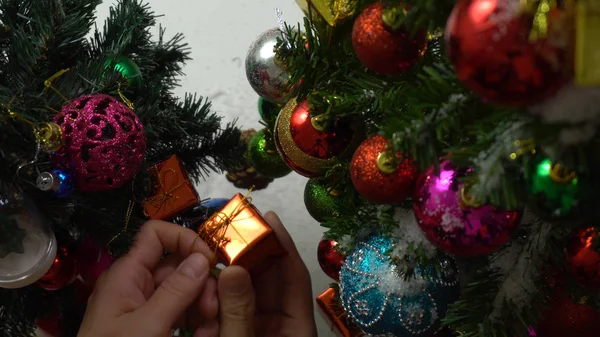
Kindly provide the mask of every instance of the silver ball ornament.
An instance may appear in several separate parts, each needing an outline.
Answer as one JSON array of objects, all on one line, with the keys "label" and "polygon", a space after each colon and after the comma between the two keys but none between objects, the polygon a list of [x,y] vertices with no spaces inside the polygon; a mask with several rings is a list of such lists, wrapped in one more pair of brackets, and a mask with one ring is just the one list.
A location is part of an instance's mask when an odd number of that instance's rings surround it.
[{"label": "silver ball ornament", "polygon": [[283,64],[278,60],[275,48],[279,39],[283,38],[281,30],[277,28],[273,28],[261,34],[251,46],[246,57],[245,66],[248,81],[257,94],[270,102],[278,104],[285,104],[291,96],[288,87],[290,79],[290,75]]}]

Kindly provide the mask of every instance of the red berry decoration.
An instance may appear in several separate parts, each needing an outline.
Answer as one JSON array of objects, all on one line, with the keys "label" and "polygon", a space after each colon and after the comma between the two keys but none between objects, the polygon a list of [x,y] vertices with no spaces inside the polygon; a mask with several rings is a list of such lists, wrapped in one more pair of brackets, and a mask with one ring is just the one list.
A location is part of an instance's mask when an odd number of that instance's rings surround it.
[{"label": "red berry decoration", "polygon": [[291,99],[282,110],[277,120],[274,135],[277,148],[287,165],[300,174],[309,177],[316,177],[324,173],[328,168],[333,166],[338,162],[339,158],[350,157],[362,139],[363,129],[359,127],[354,127],[346,120],[338,120],[331,125],[324,125],[322,116],[311,114],[307,100],[298,103],[296,99]]},{"label": "red berry decoration", "polygon": [[591,227],[580,230],[572,237],[567,246],[567,256],[568,262],[574,275],[578,280],[582,284],[596,290],[600,290],[600,252],[596,249],[593,248],[593,241],[600,239],[595,228]]},{"label": "red berry decoration", "polygon": [[451,162],[445,161],[440,164],[440,173],[436,173],[435,167],[431,167],[417,182],[413,206],[416,217],[420,227],[430,241],[443,250],[456,256],[467,257],[492,253],[510,240],[513,232],[520,222],[522,212],[503,210],[477,201],[472,198],[467,187],[457,180],[468,171],[457,170]]},{"label": "red berry decoration", "polygon": [[78,248],[78,270],[82,280],[87,284],[93,287],[102,273],[110,267],[113,261],[112,257],[106,248],[93,240],[87,237]]},{"label": "red berry decoration", "polygon": [[579,337],[598,336],[598,322],[600,322],[600,312],[587,305],[575,303],[571,298],[565,295],[561,295],[544,315],[535,331],[535,337]]},{"label": "red berry decoration", "polygon": [[561,23],[565,14],[562,10],[554,8],[550,10],[548,22],[549,33],[533,42],[530,37],[534,20],[533,14],[524,12],[517,1],[464,0],[458,2],[448,20],[445,32],[447,49],[451,60],[455,67],[458,79],[474,92],[491,101],[510,106],[529,106],[540,102],[556,93],[568,81],[567,68],[569,51],[565,39],[569,39],[568,28]]},{"label": "red berry decoration", "polygon": [[52,265],[49,270],[37,283],[43,288],[50,291],[57,290],[73,282],[77,276],[77,266],[75,258],[71,252],[65,247],[58,247],[56,256]]},{"label": "red berry decoration", "polygon": [[423,56],[427,48],[427,30],[419,30],[413,36],[405,24],[394,30],[385,23],[383,17],[385,9],[385,5],[381,2],[377,2],[364,10],[356,19],[353,27],[352,36],[352,40],[354,51],[361,62],[369,69],[377,73],[385,75],[393,75],[398,74],[414,66]]},{"label": "red berry decoration", "polygon": [[388,140],[382,136],[378,135],[368,139],[361,144],[354,154],[351,164],[351,176],[353,184],[359,193],[366,199],[374,203],[381,204],[399,204],[413,193],[414,184],[419,175],[412,159],[404,159],[400,153],[395,153],[388,151]]},{"label": "red berry decoration", "polygon": [[104,191],[119,188],[134,177],[143,161],[146,149],[146,139],[143,126],[137,116],[129,107],[112,97],[107,95],[98,94],[78,98],[65,105],[62,110],[55,118],[54,122],[61,127],[64,139],[64,146],[54,153],[52,157],[54,163],[57,167],[73,174],[74,182],[77,188],[83,191]]},{"label": "red berry decoration", "polygon": [[346,257],[340,253],[334,248],[338,243],[332,240],[322,239],[319,244],[317,253],[318,261],[324,273],[334,280],[339,281],[339,274]]}]

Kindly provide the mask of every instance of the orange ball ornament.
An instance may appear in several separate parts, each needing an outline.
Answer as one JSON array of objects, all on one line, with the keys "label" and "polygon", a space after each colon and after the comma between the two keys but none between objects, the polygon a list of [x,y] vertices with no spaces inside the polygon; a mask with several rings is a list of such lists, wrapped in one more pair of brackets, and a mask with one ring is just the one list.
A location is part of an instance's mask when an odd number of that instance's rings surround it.
[{"label": "orange ball ornament", "polygon": [[405,24],[396,29],[387,26],[383,19],[383,15],[386,8],[383,3],[379,2],[366,8],[356,19],[353,27],[352,36],[352,42],[354,50],[358,58],[366,67],[374,72],[384,75],[393,75],[398,74],[414,66],[423,56],[427,48],[427,30],[419,30],[413,36]]},{"label": "orange ball ornament", "polygon": [[351,176],[353,184],[357,191],[366,199],[371,202],[378,204],[399,204],[413,193],[415,183],[418,177],[419,173],[412,159],[404,159],[400,153],[393,153],[388,150],[388,140],[381,135],[377,135],[368,139],[361,144],[354,154],[351,164]]},{"label": "orange ball ornament", "polygon": [[600,239],[599,234],[592,226],[578,231],[570,240],[567,245],[567,259],[573,274],[580,283],[595,290],[600,290],[600,252],[592,248],[594,240]]},{"label": "orange ball ornament", "polygon": [[317,177],[325,173],[328,169],[338,163],[340,158],[350,157],[363,138],[364,128],[361,126],[351,125],[350,120],[340,119],[329,124],[324,121],[322,116],[311,112],[307,100],[299,102],[295,99],[291,99],[282,110],[276,122],[274,134],[275,141],[278,151],[288,166],[298,173],[309,178]]}]

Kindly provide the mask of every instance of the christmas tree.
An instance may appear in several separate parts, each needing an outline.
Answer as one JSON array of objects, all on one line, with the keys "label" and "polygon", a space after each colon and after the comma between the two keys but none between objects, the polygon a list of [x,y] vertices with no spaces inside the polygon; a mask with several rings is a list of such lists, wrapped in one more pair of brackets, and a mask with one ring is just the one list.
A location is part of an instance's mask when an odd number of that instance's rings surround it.
[{"label": "christmas tree", "polygon": [[598,158],[598,135],[600,74],[597,70],[598,52],[592,37],[600,25],[600,7],[595,0],[404,0],[296,0],[306,17],[302,24],[283,25],[261,35],[251,47],[245,64],[249,82],[271,109],[260,109],[265,127],[249,145],[249,159],[257,172],[275,178],[287,173],[284,164],[309,179],[304,197],[308,212],[327,229],[318,249],[319,261],[325,273],[336,282],[316,300],[342,336],[362,335],[412,337],[451,336],[597,336],[596,323],[600,316],[600,255],[598,234],[600,165]]},{"label": "christmas tree", "polygon": [[0,79],[0,336],[33,336],[36,325],[62,336],[76,336],[87,299],[99,274],[110,265],[111,261],[127,251],[136,232],[147,219],[167,219],[201,203],[192,185],[211,171],[241,168],[246,145],[240,139],[240,132],[234,125],[221,123],[221,118],[212,112],[206,99],[192,94],[180,99],[172,95],[190,52],[181,35],[167,36],[161,27],[159,36],[150,35],[157,17],[148,6],[138,0],[122,0],[112,8],[103,29],[95,28],[95,11],[101,0],[47,0],[25,1],[1,0],[0,5],[0,71],[2,75]]}]

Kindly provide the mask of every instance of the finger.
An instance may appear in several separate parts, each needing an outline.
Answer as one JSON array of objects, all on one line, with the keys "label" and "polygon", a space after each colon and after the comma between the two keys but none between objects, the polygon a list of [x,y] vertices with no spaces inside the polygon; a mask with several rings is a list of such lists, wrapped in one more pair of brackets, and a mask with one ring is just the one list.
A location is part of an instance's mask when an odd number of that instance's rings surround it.
[{"label": "finger", "polygon": [[225,269],[220,275],[218,285],[218,290],[220,305],[220,317],[221,321],[220,326],[220,337],[250,337],[254,336],[253,320],[255,307],[255,296],[250,276],[246,270],[237,266],[233,266]]},{"label": "finger", "polygon": [[204,242],[197,238],[197,234],[190,229],[182,227],[178,225],[161,221],[152,220],[146,223],[140,231],[129,253],[126,258],[131,259],[151,271],[160,261],[165,251],[170,253],[177,254],[184,258],[195,252],[202,253],[209,261],[213,261],[215,258],[214,254]]},{"label": "finger", "polygon": [[169,255],[160,262],[158,266],[154,269],[153,273],[154,283],[156,288],[170,275],[175,271],[183,259],[177,255]]},{"label": "finger", "polygon": [[[194,337],[219,337],[219,323],[215,320],[209,322],[198,328],[195,332]],[[245,336],[240,336],[243,337]]]},{"label": "finger", "polygon": [[168,331],[199,295],[209,275],[209,263],[205,256],[199,253],[193,253],[186,258],[177,268],[176,270],[163,281],[143,308],[138,311],[143,316],[145,321],[160,322],[159,327],[163,330]]},{"label": "finger", "polygon": [[199,297],[189,310],[188,310],[189,326],[193,328],[201,327],[206,323],[217,319],[219,306],[218,302],[217,287],[217,281],[215,278],[209,277]]}]

